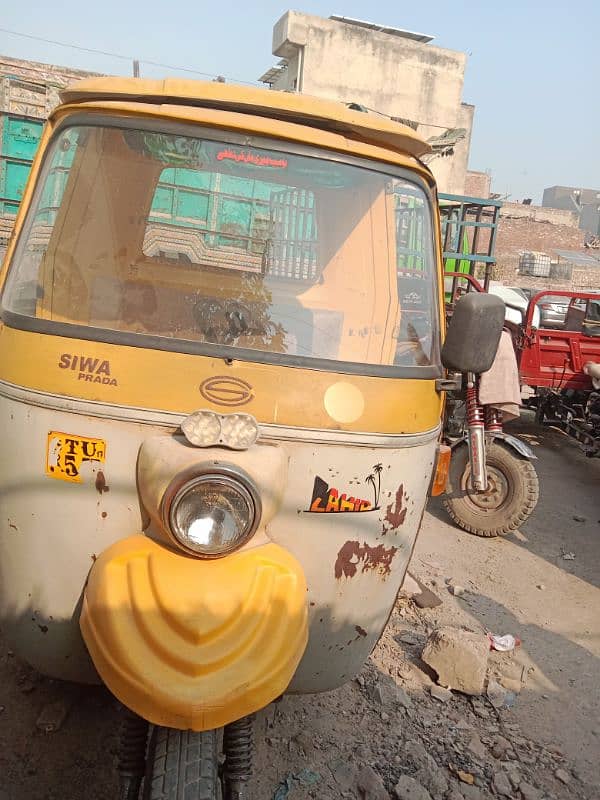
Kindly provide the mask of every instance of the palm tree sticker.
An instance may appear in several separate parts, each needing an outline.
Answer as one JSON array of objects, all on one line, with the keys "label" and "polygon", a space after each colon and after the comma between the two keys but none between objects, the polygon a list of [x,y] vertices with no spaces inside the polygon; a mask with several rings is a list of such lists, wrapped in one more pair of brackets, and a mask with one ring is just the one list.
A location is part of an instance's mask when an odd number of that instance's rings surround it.
[{"label": "palm tree sticker", "polygon": [[[372,485],[374,496],[374,501],[373,510],[377,510],[379,507],[379,501],[381,490],[381,474],[383,470],[383,465],[380,462],[372,467],[372,472],[364,480]],[[377,483],[376,480],[376,475],[377,477]]]}]

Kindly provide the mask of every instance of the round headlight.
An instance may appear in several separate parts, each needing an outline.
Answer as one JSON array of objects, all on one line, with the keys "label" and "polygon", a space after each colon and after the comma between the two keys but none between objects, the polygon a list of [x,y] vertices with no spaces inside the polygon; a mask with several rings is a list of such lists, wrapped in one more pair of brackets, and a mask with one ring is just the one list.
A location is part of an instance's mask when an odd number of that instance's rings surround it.
[{"label": "round headlight", "polygon": [[165,496],[164,517],[172,534],[184,548],[204,557],[216,557],[224,555],[241,546],[252,535],[258,523],[260,514],[260,502],[257,494],[252,487],[241,482],[238,478],[218,473],[210,473],[197,476],[186,482],[174,492],[168,490]]}]

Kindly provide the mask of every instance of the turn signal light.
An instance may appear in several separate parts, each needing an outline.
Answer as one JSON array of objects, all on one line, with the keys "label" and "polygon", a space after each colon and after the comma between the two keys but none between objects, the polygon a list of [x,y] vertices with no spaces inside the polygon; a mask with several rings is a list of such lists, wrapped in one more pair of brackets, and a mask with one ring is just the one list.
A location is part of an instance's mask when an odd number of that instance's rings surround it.
[{"label": "turn signal light", "polygon": [[441,443],[438,447],[437,460],[435,472],[431,490],[431,496],[438,496],[445,493],[448,481],[451,458],[451,448],[447,445]]}]

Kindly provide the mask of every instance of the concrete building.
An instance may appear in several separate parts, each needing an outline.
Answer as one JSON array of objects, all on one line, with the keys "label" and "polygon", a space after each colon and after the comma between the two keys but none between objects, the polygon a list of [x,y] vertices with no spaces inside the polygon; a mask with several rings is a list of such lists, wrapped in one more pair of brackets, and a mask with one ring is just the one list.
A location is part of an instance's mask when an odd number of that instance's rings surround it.
[{"label": "concrete building", "polygon": [[574,212],[578,215],[580,229],[595,237],[600,236],[600,189],[591,189],[562,186],[553,186],[545,189],[543,194],[542,205],[549,208],[564,209]]},{"label": "concrete building", "polygon": [[360,105],[383,114],[401,119],[414,127],[427,141],[445,135],[450,143],[458,138],[451,155],[435,157],[429,162],[443,192],[460,194],[464,193],[474,107],[462,102],[466,54],[430,45],[433,37],[341,17],[323,18],[288,10],[275,25],[273,31],[273,54],[280,58],[278,64],[263,75],[260,80],[277,90],[294,91]]}]

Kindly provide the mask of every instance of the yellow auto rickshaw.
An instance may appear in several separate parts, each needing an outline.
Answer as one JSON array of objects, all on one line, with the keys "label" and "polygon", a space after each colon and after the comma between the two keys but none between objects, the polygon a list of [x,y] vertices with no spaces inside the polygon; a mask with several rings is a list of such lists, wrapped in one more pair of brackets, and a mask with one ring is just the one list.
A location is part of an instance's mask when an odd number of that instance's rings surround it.
[{"label": "yellow auto rickshaw", "polygon": [[0,455],[0,612],[2,629],[18,655],[46,675],[79,682],[103,682],[127,710],[120,762],[122,798],[211,800],[247,797],[252,714],[286,692],[309,693],[330,690],[356,675],[382,633],[407,568],[429,493],[443,489],[446,460],[438,455],[446,366],[462,372],[488,369],[500,334],[504,309],[498,298],[468,296],[457,304],[442,360],[443,292],[435,182],[420,158],[429,148],[413,130],[378,116],[296,94],[179,80],[89,79],[68,88],[48,121],[3,265],[0,337],[0,410],[4,439]]}]

